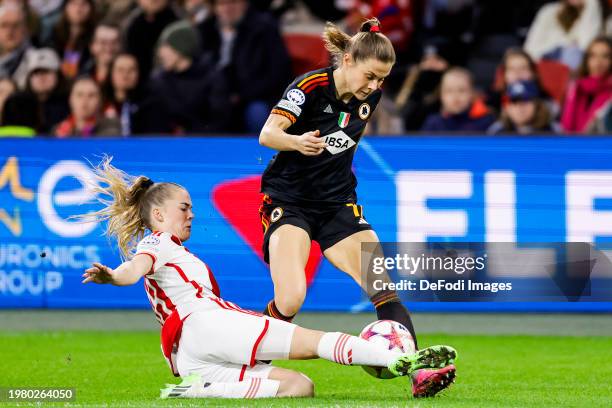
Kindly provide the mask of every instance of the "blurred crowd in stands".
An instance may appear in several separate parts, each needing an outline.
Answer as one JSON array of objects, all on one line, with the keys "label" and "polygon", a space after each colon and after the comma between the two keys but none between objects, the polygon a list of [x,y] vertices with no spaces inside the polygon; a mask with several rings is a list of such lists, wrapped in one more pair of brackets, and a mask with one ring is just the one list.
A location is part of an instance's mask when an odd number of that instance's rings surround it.
[{"label": "blurred crowd in stands", "polygon": [[383,87],[383,98],[370,124],[369,134],[454,133],[487,134],[525,134],[560,133],[601,134],[612,133],[612,0],[142,0],[0,0],[0,136],[78,137],[152,135],[257,134],[281,93],[296,75],[331,64],[320,37],[326,20],[334,22],[352,35],[366,17],[376,16],[397,50],[398,61]]}]

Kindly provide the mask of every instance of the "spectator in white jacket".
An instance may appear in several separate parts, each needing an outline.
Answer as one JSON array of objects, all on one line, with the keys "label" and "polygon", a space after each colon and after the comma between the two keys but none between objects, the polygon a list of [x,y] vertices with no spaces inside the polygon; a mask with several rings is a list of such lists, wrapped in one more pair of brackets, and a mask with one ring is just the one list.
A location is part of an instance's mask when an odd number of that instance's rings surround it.
[{"label": "spectator in white jacket", "polygon": [[556,60],[565,64],[574,70],[579,65],[584,51],[590,43],[602,31],[602,13],[599,0],[561,0],[556,2],[544,5],[537,14],[535,19],[530,28],[524,47],[534,60],[549,59]]}]

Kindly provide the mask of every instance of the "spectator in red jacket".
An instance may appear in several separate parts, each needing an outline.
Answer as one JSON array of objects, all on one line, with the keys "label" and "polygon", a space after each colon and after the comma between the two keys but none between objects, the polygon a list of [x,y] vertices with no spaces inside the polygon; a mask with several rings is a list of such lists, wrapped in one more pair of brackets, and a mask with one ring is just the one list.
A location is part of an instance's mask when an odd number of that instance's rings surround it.
[{"label": "spectator in red jacket", "polygon": [[612,98],[612,39],[601,37],[594,40],[589,46],[578,71],[578,78],[571,84],[567,94],[562,119],[562,126],[566,131],[575,132],[585,132],[600,109],[606,105]]}]

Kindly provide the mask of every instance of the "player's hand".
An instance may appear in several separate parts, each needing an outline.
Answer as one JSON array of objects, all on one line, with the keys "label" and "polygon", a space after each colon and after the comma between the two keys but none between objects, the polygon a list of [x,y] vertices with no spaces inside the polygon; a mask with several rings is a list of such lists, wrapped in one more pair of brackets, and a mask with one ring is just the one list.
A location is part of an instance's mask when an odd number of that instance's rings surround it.
[{"label": "player's hand", "polygon": [[324,140],[319,137],[320,131],[318,130],[307,132],[297,137],[297,148],[296,150],[305,155],[310,156],[315,156],[321,154],[327,146]]},{"label": "player's hand", "polygon": [[99,263],[93,263],[92,267],[86,270],[82,277],[86,278],[81,283],[87,283],[92,282],[100,284],[113,283],[113,270],[106,266]]}]

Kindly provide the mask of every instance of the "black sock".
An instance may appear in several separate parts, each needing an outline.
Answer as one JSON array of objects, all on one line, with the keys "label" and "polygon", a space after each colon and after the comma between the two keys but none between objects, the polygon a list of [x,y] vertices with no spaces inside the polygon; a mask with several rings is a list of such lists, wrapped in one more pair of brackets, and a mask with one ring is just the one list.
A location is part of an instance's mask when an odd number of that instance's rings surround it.
[{"label": "black sock", "polygon": [[377,314],[378,320],[392,320],[398,322],[406,327],[412,336],[417,350],[418,348],[416,333],[408,311],[402,304],[395,291],[386,290],[379,292],[370,298],[375,307]]},{"label": "black sock", "polygon": [[263,314],[274,318],[277,319],[289,322],[291,322],[295,316],[296,315],[287,316],[283,315],[278,309],[275,304],[274,300],[273,300],[268,303],[268,304],[266,308],[263,313]]}]

